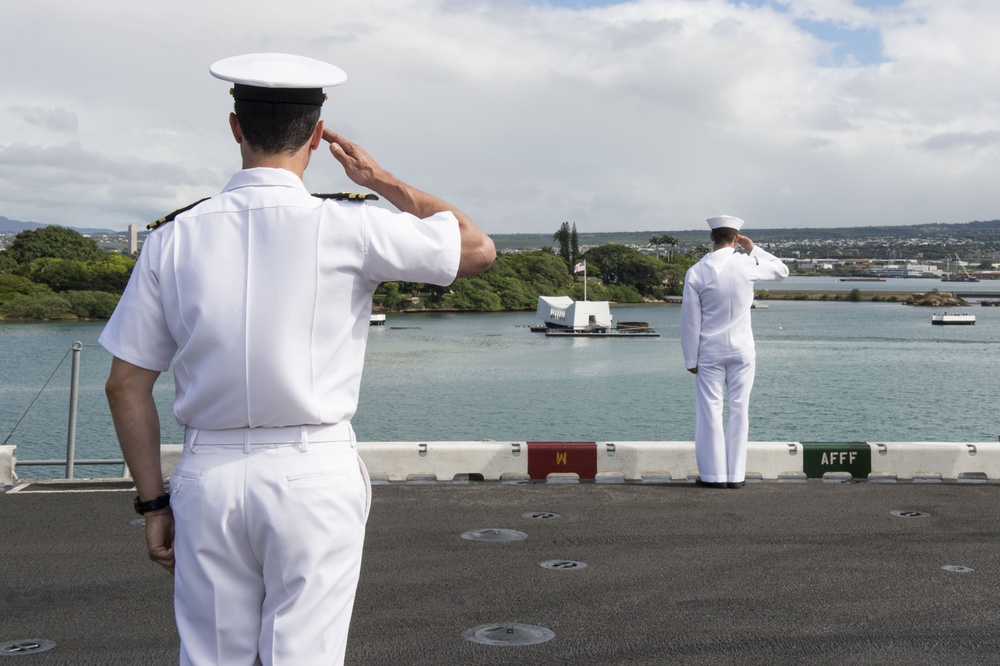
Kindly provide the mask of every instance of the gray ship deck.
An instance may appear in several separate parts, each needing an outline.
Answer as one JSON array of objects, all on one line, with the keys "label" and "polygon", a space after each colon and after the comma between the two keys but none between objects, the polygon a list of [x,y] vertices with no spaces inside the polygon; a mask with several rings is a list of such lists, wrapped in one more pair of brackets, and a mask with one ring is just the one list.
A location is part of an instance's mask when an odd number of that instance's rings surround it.
[{"label": "gray ship deck", "polygon": [[[719,664],[836,663],[866,664],[997,663],[1000,659],[1000,527],[1000,486],[993,483],[832,483],[815,480],[801,483],[755,482],[740,490],[714,490],[679,482],[662,485],[616,484],[395,484],[376,486],[348,654],[348,664]],[[54,641],[55,648],[15,660],[11,664],[176,664],[177,637],[173,626],[170,576],[145,559],[143,531],[131,509],[132,492],[81,483],[75,492],[21,490],[0,494],[0,644],[22,638]],[[493,622],[544,625],[556,634],[552,641],[532,646],[488,646],[464,640],[465,630]],[[462,533],[482,528],[512,528],[528,533],[526,541],[485,543],[461,539]],[[584,562],[588,567],[553,571],[538,565],[553,558]],[[897,517],[893,511],[925,511],[926,517]],[[557,518],[524,517],[526,512],[556,512]]]}]

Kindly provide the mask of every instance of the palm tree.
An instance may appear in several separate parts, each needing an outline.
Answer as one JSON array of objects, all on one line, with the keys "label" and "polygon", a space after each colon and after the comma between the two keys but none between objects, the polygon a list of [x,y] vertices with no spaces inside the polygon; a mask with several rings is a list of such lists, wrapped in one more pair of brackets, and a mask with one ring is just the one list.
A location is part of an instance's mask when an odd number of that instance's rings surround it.
[{"label": "palm tree", "polygon": [[[649,240],[649,245],[656,247],[656,255],[659,259],[659,249],[661,245],[666,245],[672,247],[676,247],[679,243],[678,239],[669,235],[654,235]],[[667,262],[671,262],[671,253],[668,249]]]}]

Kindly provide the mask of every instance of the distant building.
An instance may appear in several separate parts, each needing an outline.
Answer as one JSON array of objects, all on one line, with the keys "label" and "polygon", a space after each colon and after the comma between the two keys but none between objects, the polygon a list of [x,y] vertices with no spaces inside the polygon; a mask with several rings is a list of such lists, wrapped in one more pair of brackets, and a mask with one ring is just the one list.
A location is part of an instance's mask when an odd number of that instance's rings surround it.
[{"label": "distant building", "polygon": [[939,277],[942,272],[932,265],[918,263],[915,259],[901,260],[875,260],[869,268],[868,273],[874,276],[883,277],[911,278],[932,277]]},{"label": "distant building", "polygon": [[137,225],[133,223],[128,225],[129,243],[128,247],[128,251],[130,255],[134,255],[138,251],[137,232]]}]

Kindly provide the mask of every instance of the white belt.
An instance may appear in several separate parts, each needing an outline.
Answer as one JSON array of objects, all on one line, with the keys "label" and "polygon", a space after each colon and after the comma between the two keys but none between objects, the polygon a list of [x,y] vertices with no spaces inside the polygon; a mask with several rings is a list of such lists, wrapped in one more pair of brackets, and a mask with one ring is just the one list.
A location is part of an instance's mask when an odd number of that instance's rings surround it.
[{"label": "white belt", "polygon": [[187,427],[185,433],[185,445],[194,449],[200,446],[223,446],[232,445],[247,448],[253,445],[301,444],[307,447],[309,443],[334,442],[350,442],[354,440],[353,430],[349,421],[336,424],[307,425],[279,427],[241,428],[210,430]]}]

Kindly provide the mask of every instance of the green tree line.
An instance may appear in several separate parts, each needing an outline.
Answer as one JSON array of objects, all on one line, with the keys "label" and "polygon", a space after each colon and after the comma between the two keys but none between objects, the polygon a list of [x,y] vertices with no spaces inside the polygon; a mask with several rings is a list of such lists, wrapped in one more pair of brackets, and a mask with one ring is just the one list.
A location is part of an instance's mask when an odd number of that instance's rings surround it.
[{"label": "green tree line", "polygon": [[[384,310],[427,309],[485,311],[520,311],[536,309],[538,296],[566,295],[580,301],[584,295],[583,274],[573,274],[573,265],[586,260],[586,298],[631,304],[682,293],[684,272],[696,260],[694,255],[659,256],[660,246],[676,247],[676,240],[668,236],[654,236],[649,243],[656,248],[657,256],[649,256],[627,246],[609,243],[580,253],[575,226],[565,222],[553,238],[560,243],[558,253],[551,248],[498,256],[492,267],[482,275],[459,279],[447,288],[416,283],[391,282],[381,285],[373,298],[376,308]],[[43,320],[110,317],[128,280],[136,260],[120,254],[101,251],[95,242],[70,229],[50,226],[18,233],[9,247],[0,253],[0,319]]]},{"label": "green tree line", "polygon": [[0,252],[0,319],[29,320],[54,320],[88,318],[108,318],[114,310],[130,276],[135,260],[122,254],[102,252],[96,242],[71,229],[50,226],[18,233],[9,247]]},{"label": "green tree line", "polygon": [[697,258],[690,255],[674,255],[669,261],[662,257],[648,256],[631,247],[613,244],[592,248],[582,254],[573,248],[572,231],[565,224],[555,238],[562,245],[558,253],[549,248],[512,254],[499,254],[491,269],[478,276],[458,279],[450,286],[444,288],[412,283],[384,283],[376,292],[374,300],[376,308],[386,310],[426,309],[488,311],[512,311],[535,310],[539,296],[567,296],[582,301],[584,294],[583,275],[571,272],[577,261],[587,261],[587,280],[586,295],[589,300],[604,300],[622,303],[639,303],[682,294],[684,274]]}]

